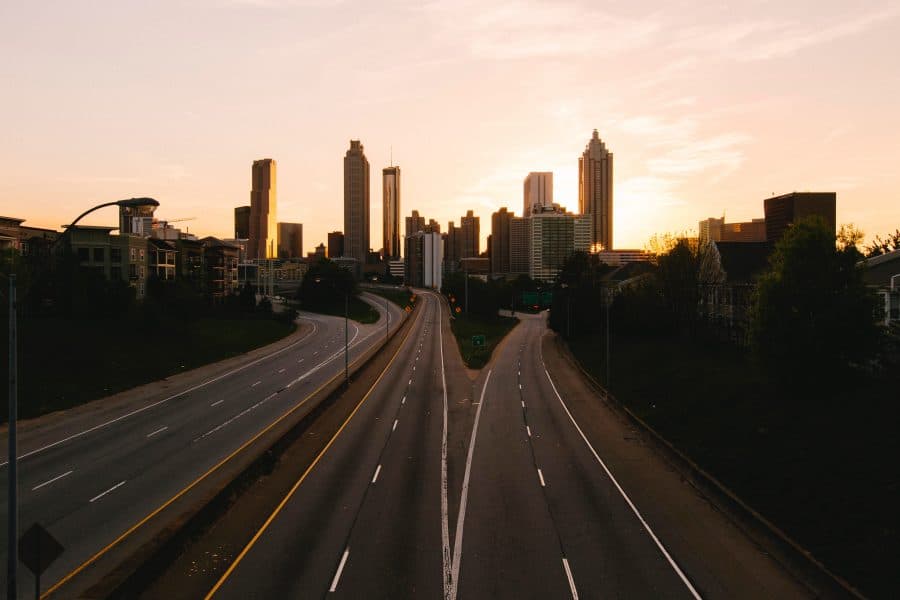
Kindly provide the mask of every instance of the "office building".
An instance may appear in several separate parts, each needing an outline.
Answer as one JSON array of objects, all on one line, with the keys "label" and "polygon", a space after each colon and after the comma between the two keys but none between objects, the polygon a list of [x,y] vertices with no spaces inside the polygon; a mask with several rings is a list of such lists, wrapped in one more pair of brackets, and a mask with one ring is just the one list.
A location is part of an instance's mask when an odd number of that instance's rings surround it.
[{"label": "office building", "polygon": [[[364,148],[359,140],[351,140],[350,147],[344,157],[344,239],[343,256],[355,259],[358,268],[365,264],[370,246],[369,220],[370,200],[369,165],[364,153]],[[360,276],[362,271],[358,271],[355,275]]]},{"label": "office building", "polygon": [[249,239],[250,235],[250,228],[251,206],[242,206],[234,208],[234,239]]},{"label": "office building", "polygon": [[724,218],[710,218],[699,222],[699,244],[722,241],[729,242],[757,242],[766,241],[766,230],[765,219],[759,218],[748,222],[726,223]]},{"label": "office building", "polygon": [[440,225],[437,221],[433,219],[429,219],[428,223],[425,226],[425,232],[432,232],[441,233],[441,229]]},{"label": "office building", "polygon": [[344,246],[344,234],[340,231],[335,231],[327,234],[327,254],[328,258],[335,258],[343,256]]},{"label": "office building", "polygon": [[534,211],[535,207],[549,207],[553,205],[553,172],[532,172],[524,179],[524,191],[523,216],[527,217]]},{"label": "office building", "polygon": [[383,237],[382,256],[387,260],[399,258],[401,253],[399,224],[400,220],[400,166],[392,166],[383,169]]},{"label": "office building", "polygon": [[405,237],[409,237],[419,231],[425,230],[425,218],[419,215],[418,210],[413,210],[410,216],[405,217]]},{"label": "office building", "polygon": [[816,216],[823,219],[832,232],[836,233],[836,192],[793,192],[788,194],[770,198],[764,200],[766,235],[766,241],[773,244],[779,241],[783,236],[786,230],[794,223],[803,219]]},{"label": "office building", "polygon": [[510,259],[510,249],[511,243],[510,230],[511,222],[514,217],[513,213],[509,212],[505,206],[498,211],[492,214],[491,220],[490,253],[490,272],[496,274],[503,274],[511,272]]},{"label": "office building", "polygon": [[459,229],[460,237],[459,245],[460,250],[459,259],[480,256],[480,218],[474,215],[473,211],[469,210],[461,219],[461,224]]},{"label": "office building", "polygon": [[414,287],[440,290],[442,282],[442,268],[443,258],[441,234],[436,232],[427,233],[422,230],[406,238],[405,245],[406,284]]},{"label": "office building", "polygon": [[267,158],[254,161],[252,166],[251,181],[251,207],[249,221],[249,240],[248,253],[250,259],[276,258],[277,254],[276,194],[276,163],[274,159]]},{"label": "office building", "polygon": [[529,274],[533,279],[546,282],[552,282],[565,260],[574,251],[590,251],[593,237],[592,226],[593,222],[590,215],[574,215],[550,211],[534,214],[527,220],[530,240],[530,255]]},{"label": "office building", "polygon": [[510,220],[510,238],[509,249],[510,273],[515,274],[528,274],[530,270],[530,239],[529,220],[523,217],[516,217],[512,216]]},{"label": "office building", "polygon": [[293,258],[300,258],[303,256],[302,249],[302,224],[296,223],[278,222],[278,258],[284,259]]},{"label": "office building", "polygon": [[595,129],[579,162],[579,212],[584,215],[591,215],[593,234],[592,246],[597,249],[608,250],[613,249],[613,154],[608,151]]}]

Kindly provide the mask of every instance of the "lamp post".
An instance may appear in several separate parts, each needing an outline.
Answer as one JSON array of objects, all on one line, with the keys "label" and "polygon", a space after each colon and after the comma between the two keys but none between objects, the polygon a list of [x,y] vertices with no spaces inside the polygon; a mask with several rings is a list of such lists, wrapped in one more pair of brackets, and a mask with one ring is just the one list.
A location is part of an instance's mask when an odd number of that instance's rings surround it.
[{"label": "lamp post", "polygon": [[57,244],[60,238],[64,238],[68,241],[68,237],[69,233],[79,221],[87,215],[99,209],[111,206],[134,208],[149,207],[147,206],[158,207],[160,202],[152,198],[146,197],[139,197],[137,198],[124,199],[100,204],[86,211],[81,214],[65,228],[64,234],[57,239]]}]

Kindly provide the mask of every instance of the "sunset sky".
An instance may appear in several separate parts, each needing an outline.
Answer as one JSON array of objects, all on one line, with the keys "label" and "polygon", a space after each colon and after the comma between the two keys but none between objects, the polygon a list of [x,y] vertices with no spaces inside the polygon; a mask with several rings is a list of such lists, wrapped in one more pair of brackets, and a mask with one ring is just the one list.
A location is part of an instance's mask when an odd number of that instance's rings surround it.
[{"label": "sunset sky", "polygon": [[[481,216],[482,239],[490,232],[490,213],[503,205],[521,213],[522,181],[529,171],[554,171],[556,202],[577,211],[577,159],[595,127],[615,156],[614,227],[616,247],[642,247],[653,233],[696,230],[698,220],[724,214],[729,221],[761,217],[764,197],[791,191],[836,191],[838,223],[855,222],[869,238],[900,228],[900,6],[899,2],[793,1],[522,1],[348,2],[337,0],[197,0],[180,2],[3,2],[0,6],[0,114],[4,115],[0,167],[0,214],[26,219],[28,225],[58,227],[94,204],[131,196],[153,196],[161,202],[158,217],[198,219],[184,223],[193,234],[231,237],[234,206],[249,204],[251,161],[268,156],[278,161],[278,220],[304,223],[304,252],[325,240],[325,232],[342,228],[342,159],[351,139],[361,139],[372,169],[372,247],[381,247],[381,170],[392,157],[402,170],[402,214],[415,209],[445,225],[471,209]],[[89,223],[116,223],[111,209]]]}]

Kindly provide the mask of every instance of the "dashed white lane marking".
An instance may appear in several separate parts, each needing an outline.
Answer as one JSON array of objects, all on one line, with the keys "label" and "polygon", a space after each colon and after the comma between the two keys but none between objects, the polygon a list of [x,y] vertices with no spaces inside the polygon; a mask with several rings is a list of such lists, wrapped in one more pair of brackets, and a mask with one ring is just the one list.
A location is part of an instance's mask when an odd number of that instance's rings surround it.
[{"label": "dashed white lane marking", "polygon": [[278,371],[279,375],[280,374],[284,373],[286,370],[287,369],[283,368]]},{"label": "dashed white lane marking", "polygon": [[107,490],[99,494],[90,500],[89,502],[92,503],[96,501],[115,490],[125,484],[127,480],[124,480],[113,486]]},{"label": "dashed white lane marking", "polygon": [[540,468],[537,469],[537,471],[539,476],[541,487],[546,487],[545,481],[542,472]]},{"label": "dashed white lane marking", "polygon": [[344,568],[349,555],[349,547],[347,547],[344,552],[328,592],[332,593],[336,591],[342,572]]},{"label": "dashed white lane marking", "polygon": [[194,443],[215,433],[239,418],[250,412],[276,396],[279,392],[275,392],[241,412],[227,420],[221,424],[203,434],[191,441]]},{"label": "dashed white lane marking", "polygon": [[32,491],[35,491],[50,484],[63,478],[71,474],[74,470],[70,470],[65,473],[59,475],[32,488]]},{"label": "dashed white lane marking", "polygon": [[523,401],[521,401],[521,405],[524,410],[525,407],[525,402]]},{"label": "dashed white lane marking", "polygon": [[371,483],[375,484],[380,473],[382,467],[379,463],[372,479]]},{"label": "dashed white lane marking", "polygon": [[305,359],[301,358],[297,361],[298,363],[299,364],[301,363],[305,361],[303,360]]},{"label": "dashed white lane marking", "polygon": [[412,381],[412,380],[411,378],[408,382],[408,385],[411,385]]},{"label": "dashed white lane marking", "polygon": [[522,389],[522,385],[520,382],[519,387],[519,389],[522,390],[523,388]]},{"label": "dashed white lane marking", "polygon": [[562,560],[569,584],[573,600],[578,600],[578,595],[572,573],[567,559],[563,556]]},{"label": "dashed white lane marking", "polygon": [[395,420],[392,427],[392,432],[395,431],[398,423],[398,419],[395,419]]},{"label": "dashed white lane marking", "polygon": [[221,399],[211,404],[210,407],[214,407],[224,402],[224,399]]},{"label": "dashed white lane marking", "polygon": [[542,346],[541,351],[541,359],[545,374],[556,396],[570,420],[587,446],[614,486],[626,502],[652,539],[667,561],[682,581],[693,597],[697,600],[703,599],[645,520],[640,512],[631,500],[612,473],[591,444],[562,399],[547,369],[542,356]]},{"label": "dashed white lane marking", "polygon": [[261,381],[256,381],[255,383],[251,384],[251,388],[255,387],[261,383]]},{"label": "dashed white lane marking", "polygon": [[406,396],[403,396],[402,401],[401,399],[401,404],[405,404],[406,400]]},{"label": "dashed white lane marking", "polygon": [[149,438],[168,429],[167,425],[162,427],[146,435],[147,438]]},{"label": "dashed white lane marking", "polygon": [[528,436],[528,437],[532,437],[532,432],[531,434],[530,426],[527,426],[526,424],[526,428]]}]

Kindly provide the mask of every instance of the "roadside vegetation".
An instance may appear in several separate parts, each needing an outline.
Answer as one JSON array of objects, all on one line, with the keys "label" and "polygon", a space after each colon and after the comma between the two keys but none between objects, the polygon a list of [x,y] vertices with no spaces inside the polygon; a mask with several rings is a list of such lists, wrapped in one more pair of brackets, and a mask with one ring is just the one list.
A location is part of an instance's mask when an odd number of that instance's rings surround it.
[{"label": "roadside vegetation", "polygon": [[409,288],[405,287],[387,288],[389,287],[366,287],[367,292],[386,298],[400,308],[404,310],[408,307],[412,309],[417,301],[417,297]]},{"label": "roadside vegetation", "polygon": [[[295,330],[293,309],[274,313],[268,301],[257,305],[253,290],[248,287],[235,296],[213,299],[188,282],[149,280],[146,299],[135,302],[134,289],[121,282],[111,283],[95,274],[70,272],[67,277],[57,277],[53,288],[46,287],[39,273],[29,272],[27,264],[17,264],[18,281],[18,413],[21,418],[29,418],[71,407],[249,351],[281,339]],[[4,289],[2,308],[0,372],[4,381],[8,379],[8,307]],[[6,410],[0,412],[0,422],[7,422]]]},{"label": "roadside vegetation", "polygon": [[364,324],[370,324],[378,321],[381,315],[371,305],[359,298],[360,290],[352,274],[328,259],[323,259],[310,267],[298,289],[296,300],[299,308],[311,312],[342,317],[348,314],[349,318]]},{"label": "roadside vegetation", "polygon": [[874,324],[872,299],[855,265],[862,254],[855,248],[860,236],[847,231],[838,239],[819,222],[800,222],[777,245],[751,299],[746,336],[726,337],[696,316],[698,282],[703,281],[703,251],[677,239],[659,256],[655,270],[619,292],[610,309],[610,360],[607,366],[605,316],[602,285],[593,285],[609,268],[575,256],[562,272],[550,320],[587,371],[671,443],[807,549],[826,566],[871,596],[888,597],[900,583],[894,557],[900,554],[898,504],[900,500],[900,439],[895,430],[900,418],[900,343]]}]

